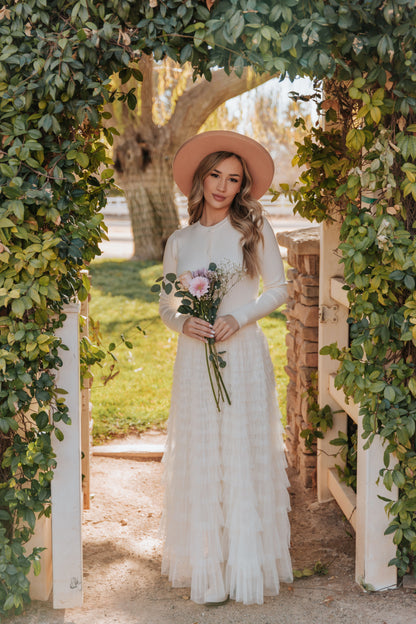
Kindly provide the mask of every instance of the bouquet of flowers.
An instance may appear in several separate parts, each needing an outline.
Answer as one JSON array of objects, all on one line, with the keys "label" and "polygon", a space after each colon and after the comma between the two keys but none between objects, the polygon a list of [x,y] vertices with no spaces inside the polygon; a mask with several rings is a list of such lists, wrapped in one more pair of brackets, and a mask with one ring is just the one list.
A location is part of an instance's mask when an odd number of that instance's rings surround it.
[{"label": "bouquet of flowers", "polygon": [[[230,264],[225,264],[218,266],[214,263],[210,263],[208,269],[203,268],[192,272],[187,271],[178,277],[173,273],[169,273],[155,281],[162,283],[156,283],[152,288],[152,292],[160,292],[162,287],[166,294],[170,294],[175,288],[174,296],[182,298],[178,309],[179,313],[188,314],[208,321],[211,325],[215,322],[220,304],[224,296],[241,278],[244,273],[240,268]],[[205,356],[210,383],[217,409],[220,411],[222,403],[226,401],[231,406],[231,401],[222,377],[221,371],[226,365],[224,358],[225,351],[217,351],[215,338],[208,338],[205,344]]]}]

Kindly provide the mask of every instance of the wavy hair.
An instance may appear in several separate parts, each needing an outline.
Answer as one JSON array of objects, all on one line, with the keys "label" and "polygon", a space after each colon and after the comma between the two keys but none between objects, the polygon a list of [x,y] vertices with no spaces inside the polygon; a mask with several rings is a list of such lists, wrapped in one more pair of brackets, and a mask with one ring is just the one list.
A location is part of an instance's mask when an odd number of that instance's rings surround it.
[{"label": "wavy hair", "polygon": [[243,253],[243,266],[252,278],[260,272],[258,249],[259,244],[265,242],[261,231],[263,210],[261,203],[251,197],[252,179],[244,159],[234,153],[222,151],[209,154],[201,161],[195,172],[188,201],[189,225],[198,222],[202,216],[204,204],[203,184],[210,172],[223,161],[231,157],[237,158],[241,163],[243,170],[243,177],[241,187],[230,206],[229,215],[232,226],[242,234],[240,239]]}]

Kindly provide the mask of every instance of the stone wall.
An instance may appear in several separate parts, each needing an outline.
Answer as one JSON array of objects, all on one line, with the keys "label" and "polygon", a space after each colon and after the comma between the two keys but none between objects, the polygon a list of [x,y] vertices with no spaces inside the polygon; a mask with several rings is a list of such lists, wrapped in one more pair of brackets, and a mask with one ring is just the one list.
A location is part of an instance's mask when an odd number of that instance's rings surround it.
[{"label": "stone wall", "polygon": [[318,363],[319,284],[319,226],[277,234],[278,243],[288,249],[288,262],[291,267],[288,271],[288,300],[285,312],[288,331],[286,338],[288,360],[286,370],[289,377],[287,392],[287,416],[286,441],[288,461],[300,474],[305,487],[314,487],[316,483],[316,455],[305,448],[304,439],[300,437],[300,433],[307,425],[308,420],[306,392],[310,384],[311,374],[317,371]]}]

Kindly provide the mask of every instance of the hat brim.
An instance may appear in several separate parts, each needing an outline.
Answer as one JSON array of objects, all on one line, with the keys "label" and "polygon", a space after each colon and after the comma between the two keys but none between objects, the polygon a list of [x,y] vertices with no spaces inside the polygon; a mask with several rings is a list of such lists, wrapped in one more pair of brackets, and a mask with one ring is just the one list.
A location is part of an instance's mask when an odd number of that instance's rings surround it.
[{"label": "hat brim", "polygon": [[223,151],[234,153],[245,160],[252,179],[251,196],[256,199],[261,198],[269,188],[274,174],[274,163],[268,151],[258,142],[244,135],[230,131],[208,131],[194,136],[185,142],[176,153],[173,163],[173,175],[176,183],[181,191],[188,197],[191,191],[192,183],[195,172],[201,161],[208,155],[214,152]]}]

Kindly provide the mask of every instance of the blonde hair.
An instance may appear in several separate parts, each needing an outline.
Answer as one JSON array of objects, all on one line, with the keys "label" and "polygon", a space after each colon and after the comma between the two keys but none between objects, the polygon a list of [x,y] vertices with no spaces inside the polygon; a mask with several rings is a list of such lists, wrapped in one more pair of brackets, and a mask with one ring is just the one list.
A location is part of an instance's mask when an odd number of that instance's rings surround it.
[{"label": "blonde hair", "polygon": [[229,215],[232,226],[242,234],[240,239],[243,253],[243,266],[252,278],[260,272],[258,249],[259,243],[263,244],[264,240],[261,229],[263,210],[261,204],[251,196],[252,179],[244,159],[231,152],[220,151],[209,154],[201,161],[195,172],[188,201],[189,225],[196,223],[202,217],[204,204],[203,184],[210,172],[223,161],[231,157],[237,158],[241,163],[243,170],[243,177],[241,187],[230,206]]}]

